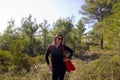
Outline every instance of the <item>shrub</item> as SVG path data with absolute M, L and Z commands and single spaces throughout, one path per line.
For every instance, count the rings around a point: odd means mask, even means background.
M 8 72 L 8 69 L 11 64 L 11 59 L 10 61 L 11 57 L 11 53 L 8 51 L 6 51 L 0 50 L 0 71 L 3 72 Z
M 76 68 L 76 71 L 71 74 L 70 75 L 70 79 L 68 80 L 119 80 L 120 78 L 120 56 L 115 54 L 116 55 L 104 55 L 100 56 L 100 58 L 93 61 L 88 61 L 90 62 L 84 61 L 76 60 L 75 64 Z
M 111 67 L 111 75 L 114 80 L 119 80 L 120 78 L 120 56 L 118 55 L 113 55 L 115 56 L 111 57 L 110 61 Z
M 28 72 L 30 71 L 31 64 L 32 65 L 31 61 L 32 61 L 30 56 L 20 53 L 16 53 L 15 55 L 14 53 L 11 59 L 12 65 L 11 67 L 13 67 L 10 69 L 16 73 L 18 73 L 23 72 L 21 71 L 25 69 L 27 73 Z

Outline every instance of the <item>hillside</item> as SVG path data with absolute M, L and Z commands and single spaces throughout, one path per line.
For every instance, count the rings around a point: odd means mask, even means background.
M 82 53 L 78 55 L 79 54 L 74 55 L 74 56 L 72 60 L 73 62 L 76 67 L 76 71 L 70 73 L 66 73 L 65 80 L 120 80 L 120 54 L 115 54 L 105 53 L 107 54 L 98 53 L 84 52 L 86 53 Z M 33 65 L 31 67 L 29 72 L 27 72 L 24 70 L 20 71 L 22 72 L 13 73 L 15 72 L 10 72 L 4 73 L 0 75 L 0 80 L 51 80 L 51 72 L 49 72 L 48 68 L 47 70 L 47 65 L 45 63 L 43 58 L 44 54 L 43 56 L 38 58 L 39 57 L 35 57 L 41 61 L 35 61 L 37 62 Z

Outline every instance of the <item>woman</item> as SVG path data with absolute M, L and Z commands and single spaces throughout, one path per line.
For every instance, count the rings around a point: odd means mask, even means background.
M 51 72 L 52 70 L 52 80 L 64 80 L 64 76 L 66 71 L 65 61 L 67 61 L 72 57 L 73 51 L 73 50 L 68 47 L 67 46 L 62 44 L 63 40 L 63 36 L 59 34 L 55 36 L 54 43 L 51 48 L 51 45 L 49 46 L 45 56 L 46 62 L 48 66 L 48 67 L 50 70 Z M 62 46 L 64 46 L 64 50 L 69 52 L 69 54 L 66 59 L 62 49 Z M 51 54 L 51 65 L 49 61 L 49 60 L 48 56 L 49 58 L 49 54 Z

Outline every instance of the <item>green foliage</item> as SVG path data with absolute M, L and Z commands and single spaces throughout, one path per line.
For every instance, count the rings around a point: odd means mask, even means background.
M 116 0 L 112 1 L 114 0 L 85 0 L 86 4 L 84 4 L 81 8 L 85 11 L 81 13 L 83 13 L 84 14 L 89 16 L 87 18 L 91 19 L 90 20 L 90 21 L 95 19 L 99 21 L 99 22 L 103 20 L 102 19 L 106 18 L 107 17 L 112 14 L 112 8 L 113 4 L 117 1 Z
M 24 68 L 27 72 L 30 71 L 30 67 L 32 63 L 30 62 L 31 61 L 31 58 L 29 56 L 25 56 L 24 54 L 18 53 L 17 54 L 13 54 L 14 56 L 11 58 L 12 66 L 9 68 L 16 73 L 19 73 L 22 72 Z M 11 68 L 12 67 L 12 69 Z M 13 69 L 13 70 L 12 69 Z
M 57 20 L 53 27 L 53 32 L 51 32 L 55 35 L 57 34 L 61 34 L 65 37 L 64 38 L 68 39 L 66 37 L 70 32 L 74 26 L 71 19 L 69 18 L 65 19 L 61 19 Z
M 76 67 L 77 71 L 76 70 L 73 74 L 69 75 L 71 76 L 69 80 L 95 80 L 93 79 L 98 80 L 119 80 L 120 78 L 119 76 L 120 70 L 119 60 L 120 56 L 118 55 L 110 56 L 112 55 L 103 55 L 98 59 L 97 59 L 94 61 L 84 62 L 76 61 L 76 65 L 75 63 Z
M 104 24 L 104 28 L 101 29 L 101 30 L 104 34 L 105 43 L 104 43 L 106 48 L 110 49 L 119 50 L 120 40 L 120 28 L 119 30 L 120 26 L 120 19 L 119 21 L 120 17 L 120 15 L 119 17 L 120 13 L 118 3 L 119 3 L 120 3 L 120 2 L 117 3 L 115 4 L 114 5 L 113 9 L 116 13 L 103 20 L 102 24 Z M 115 8 L 117 9 L 114 9 Z
M 120 71 L 120 56 L 115 53 L 113 54 L 115 55 L 103 55 L 94 60 L 89 60 L 89 57 L 95 58 L 89 54 L 87 55 L 89 56 L 84 56 L 80 55 L 79 56 L 80 49 L 84 50 L 89 49 L 92 51 L 97 52 L 102 50 L 99 49 L 103 47 L 106 51 L 110 50 L 112 51 L 108 53 L 112 53 L 114 51 L 119 52 L 120 48 L 120 15 L 120 4 L 119 6 L 120 2 L 119 0 L 86 0 L 86 4 L 82 6 L 83 11 L 84 10 L 83 14 L 87 15 L 87 18 L 85 18 L 86 23 L 87 22 L 95 20 L 99 20 L 94 24 L 92 32 L 91 30 L 88 34 L 84 35 L 85 30 L 85 26 L 82 20 L 79 20 L 76 25 L 77 26 L 74 26 L 72 18 L 60 19 L 59 19 L 54 23 L 53 28 L 50 29 L 50 26 L 46 20 L 38 25 L 36 21 L 37 20 L 32 21 L 32 16 L 26 17 L 22 19 L 20 28 L 15 28 L 15 20 L 11 19 L 8 23 L 7 29 L 5 30 L 4 34 L 0 36 L 0 74 L 7 73 L 2 76 L 3 75 L 0 75 L 0 79 L 5 80 L 16 80 L 20 78 L 22 80 L 29 80 L 33 79 L 44 80 L 50 80 L 51 78 L 51 74 L 47 69 L 45 62 L 44 55 L 40 54 L 44 54 L 46 50 L 48 45 L 54 40 L 54 36 L 59 33 L 63 35 L 64 37 L 64 43 L 75 51 L 77 56 L 73 62 L 74 62 L 76 67 L 76 71 L 72 73 L 67 73 L 65 80 L 118 80 L 120 79 L 119 75 Z M 84 57 L 86 61 L 81 61 Z M 30 57 L 33 56 L 35 57 Z
M 73 27 L 72 31 L 70 32 L 70 36 L 68 38 L 68 42 L 67 40 L 68 44 L 66 44 L 71 46 L 71 47 L 75 52 L 83 48 L 83 46 L 87 46 L 84 44 L 84 33 L 86 29 L 85 26 L 81 20 L 80 19 L 76 25 L 76 27 Z M 72 44 L 69 44 L 70 43 Z
M 24 43 L 25 45 L 24 40 L 16 40 L 18 39 L 15 40 L 11 43 L 10 48 L 11 53 L 23 53 L 24 49 Z
M 43 41 L 42 47 L 43 45 L 43 51 L 42 51 L 44 54 L 47 49 L 47 47 L 50 43 L 49 40 L 50 42 L 49 35 L 49 31 L 50 23 L 49 25 L 47 20 L 44 20 L 44 22 L 40 24 L 39 24 L 41 35 L 40 35 L 42 43 Z
M 8 51 L 4 51 L 0 50 L 0 73 L 7 72 L 8 72 L 8 69 L 11 64 L 10 60 L 11 62 L 11 56 L 12 56 L 10 52 Z
M 66 73 L 65 80 L 95 80 L 93 79 L 98 80 L 118 80 L 120 79 L 119 75 L 120 71 L 120 55 L 118 54 L 114 54 L 110 53 L 112 54 L 103 54 L 94 60 L 90 60 L 86 61 L 80 59 L 82 58 L 74 58 L 72 61 L 74 64 L 76 68 L 76 70 L 75 71 L 70 73 Z M 51 76 L 51 72 L 49 72 L 49 70 L 47 66 L 48 65 L 45 65 L 44 55 L 40 55 L 35 57 L 31 57 L 27 55 L 22 55 L 18 54 L 20 57 L 14 60 L 18 60 L 15 65 L 16 66 L 18 67 L 11 67 L 15 70 L 13 70 L 15 73 L 13 75 L 9 72 L 11 74 L 5 74 L 2 76 L 0 76 L 0 79 L 4 79 L 3 80 L 7 79 L 11 79 L 30 80 L 36 79 L 39 80 L 50 80 L 52 75 Z M 29 64 L 30 66 L 31 64 L 29 73 L 26 73 L 23 68 Z M 19 71 L 19 68 L 22 67 L 22 71 Z M 87 55 L 87 56 L 91 56 L 89 55 L 91 54 Z M 24 58 L 19 58 L 22 57 Z M 20 74 L 15 74 L 18 73 Z M 98 53 L 97 55 L 99 55 Z M 94 57 L 93 55 L 92 57 Z M 21 67 L 20 65 L 21 63 Z M 16 70 L 17 72 L 15 72 Z
M 30 71 L 30 67 L 35 63 L 33 61 L 32 63 L 32 58 L 30 56 L 19 53 L 12 53 L 8 51 L 6 51 L 0 50 L 0 69 L 1 73 L 8 72 L 8 71 L 12 71 L 16 73 L 20 73 L 21 72 L 25 69 L 25 71 Z
M 118 0 L 101 0 L 103 1 L 99 0 L 85 0 L 86 4 L 85 4 L 81 7 L 83 10 L 83 12 L 80 12 L 87 16 L 86 18 L 88 18 L 87 21 L 90 22 L 94 21 L 94 23 L 97 19 L 97 22 L 96 22 L 98 25 L 93 26 L 96 27 L 97 30 L 93 30 L 94 33 L 99 35 L 99 38 L 96 37 L 98 36 L 94 36 L 97 38 L 96 42 L 98 39 L 100 46 L 100 48 L 103 49 L 104 47 L 104 33 L 106 32 L 102 32 L 104 31 L 100 29 L 106 26 L 103 25 L 103 23 L 98 23 L 101 22 L 105 19 L 109 17 L 111 15 L 115 14 L 114 8 L 119 5 L 117 3 L 120 1 Z M 116 4 L 118 5 L 115 5 Z
M 113 55 L 115 56 L 111 57 L 110 62 L 111 63 L 113 68 L 117 70 L 119 67 L 120 69 L 120 55 Z
M 22 27 L 21 25 L 22 29 L 22 30 L 27 37 L 29 41 L 28 51 L 30 51 L 27 53 L 30 53 L 28 54 L 32 56 L 35 55 L 34 48 L 34 44 L 36 39 L 35 38 L 35 34 L 39 28 L 35 21 L 33 22 L 31 18 L 33 17 L 30 15 L 29 16 L 29 17 L 22 20 Z

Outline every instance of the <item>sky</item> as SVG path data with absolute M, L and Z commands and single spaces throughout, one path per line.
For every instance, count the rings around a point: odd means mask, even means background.
M 0 0 L 0 33 L 2 33 L 6 28 L 8 24 L 7 24 L 10 19 L 13 18 L 15 20 L 15 24 L 16 26 L 20 26 L 22 18 L 22 17 L 24 18 L 29 16 L 30 13 L 32 16 L 32 18 L 36 18 L 37 22 L 40 23 L 44 21 L 42 20 L 46 19 L 51 26 L 52 26 L 53 23 L 57 21 L 57 20 L 61 18 L 65 18 L 73 16 L 75 17 L 75 20 L 73 21 L 77 22 L 82 16 L 78 13 L 80 9 L 80 7 L 84 4 L 84 0 Z

